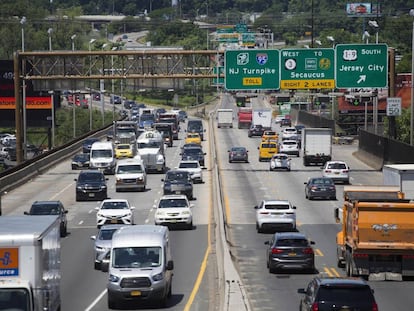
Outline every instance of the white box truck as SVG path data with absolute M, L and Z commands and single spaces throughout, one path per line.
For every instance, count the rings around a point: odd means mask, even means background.
M 306 166 L 314 164 L 324 165 L 326 162 L 331 160 L 332 154 L 332 130 L 329 128 L 303 128 L 302 131 L 302 137 L 301 142 L 303 158 L 303 165 Z
M 384 185 L 398 186 L 401 192 L 405 193 L 405 198 L 414 200 L 414 164 L 392 164 L 388 165 L 383 165 L 383 181 Z
M 233 126 L 233 118 L 234 120 L 233 114 L 233 110 L 231 109 L 226 109 L 222 108 L 217 110 L 217 127 L 219 128 L 224 127 L 228 127 L 232 128 Z
M 266 130 L 271 130 L 272 126 L 272 110 L 270 109 L 254 109 L 253 111 L 252 124 L 255 125 L 262 125 L 262 127 Z
M 45 311 L 55 311 L 60 310 L 61 303 L 60 298 L 60 222 L 58 217 L 54 216 L 1 216 L 0 221 L 0 310 Z

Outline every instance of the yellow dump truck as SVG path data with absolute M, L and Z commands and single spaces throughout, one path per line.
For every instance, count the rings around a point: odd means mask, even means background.
M 344 186 L 344 203 L 342 208 L 335 209 L 335 218 L 338 223 L 342 223 L 341 231 L 337 235 L 337 258 L 338 266 L 345 268 L 347 276 L 359 276 L 373 280 L 401 280 L 405 276 L 414 276 L 414 204 L 404 198 L 404 194 L 400 191 L 399 187 L 389 186 Z

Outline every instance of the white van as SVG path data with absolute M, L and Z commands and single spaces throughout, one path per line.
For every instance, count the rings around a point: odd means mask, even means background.
M 96 142 L 92 144 L 90 154 L 90 168 L 102 170 L 106 174 L 115 174 L 115 169 L 116 161 L 115 156 L 114 147 L 112 142 Z
M 116 192 L 124 190 L 138 190 L 145 191 L 146 188 L 147 178 L 145 170 L 145 166 L 141 158 L 139 156 L 132 159 L 126 159 L 118 160 L 116 165 L 115 174 L 115 182 Z
M 154 302 L 164 307 L 169 297 L 171 297 L 173 262 L 170 249 L 169 231 L 167 227 L 155 225 L 135 225 L 133 226 L 126 226 L 119 229 L 114 233 L 109 257 L 109 262 L 104 262 L 101 267 L 104 272 L 109 271 L 109 278 L 107 288 L 108 307 L 111 309 L 117 309 L 125 301 L 137 301 L 141 300 Z

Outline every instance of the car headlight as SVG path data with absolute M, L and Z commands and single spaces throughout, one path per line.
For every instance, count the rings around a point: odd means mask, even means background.
M 143 181 L 144 178 L 141 176 L 136 179 L 139 181 Z
M 100 188 L 103 190 L 107 188 L 107 186 L 106 185 L 102 185 Z
M 164 216 L 164 212 L 162 211 L 157 211 L 155 215 L 155 217 L 163 217 Z
M 79 190 L 83 190 L 83 187 L 81 186 L 77 186 L 76 189 Z
M 165 184 L 164 187 L 165 190 L 170 190 L 171 188 L 171 184 Z
M 154 275 L 153 278 L 154 281 L 159 281 L 163 280 L 164 276 L 164 274 L 162 271 L 161 273 Z
M 189 216 L 190 214 L 190 212 L 188 211 L 183 211 L 182 214 L 183 215 Z
M 107 249 L 105 247 L 97 246 L 95 247 L 96 251 L 104 251 Z
M 104 218 L 107 216 L 103 215 L 105 214 L 97 213 L 97 217 L 100 218 Z
M 109 282 L 111 282 L 115 283 L 119 281 L 120 279 L 121 278 L 115 275 L 111 274 L 109 276 Z

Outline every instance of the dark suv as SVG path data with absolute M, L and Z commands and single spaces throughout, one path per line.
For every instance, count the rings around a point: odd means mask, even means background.
M 55 215 L 59 217 L 60 221 L 60 236 L 62 237 L 66 236 L 67 232 L 67 221 L 66 214 L 69 212 L 64 207 L 61 201 L 35 201 L 30 208 L 29 212 L 25 211 L 24 214 L 27 215 Z
M 183 148 L 181 154 L 180 152 L 181 158 L 181 160 L 195 160 L 199 161 L 200 166 L 204 167 L 205 165 L 205 157 L 206 153 L 204 152 L 203 151 L 201 146 L 190 146 Z
M 317 311 L 346 310 L 371 311 L 378 311 L 378 306 L 374 297 L 373 291 L 365 281 L 359 278 L 328 278 L 315 277 L 308 285 L 306 289 L 299 289 L 298 292 L 306 295 L 301 301 L 299 310 L 304 311 L 319 310 Z
M 199 134 L 201 138 L 201 140 L 204 140 L 204 135 L 205 129 L 203 128 L 203 124 L 202 120 L 196 119 L 192 119 L 187 121 L 187 130 L 185 131 L 192 133 L 190 132 L 194 132 Z
M 165 178 L 161 180 L 164 182 L 163 191 L 163 195 L 176 194 L 182 194 L 186 195 L 189 200 L 193 200 L 194 196 L 193 195 L 193 183 L 191 175 L 188 171 L 180 170 L 171 170 L 166 173 Z
M 107 189 L 106 180 L 109 180 L 104 175 L 102 171 L 96 170 L 84 170 L 79 173 L 77 180 L 75 178 L 76 184 L 76 201 L 89 200 L 103 200 L 107 198 Z

